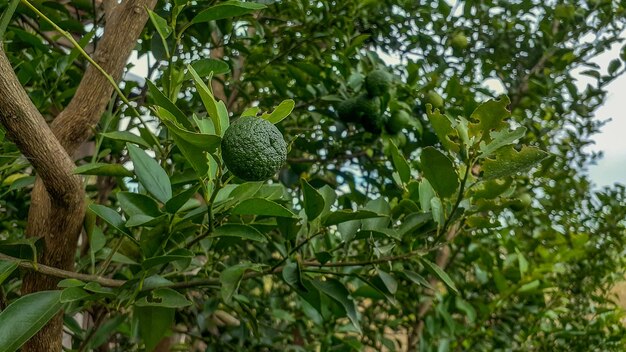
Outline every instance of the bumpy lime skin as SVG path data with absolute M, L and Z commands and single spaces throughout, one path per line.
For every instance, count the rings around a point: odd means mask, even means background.
M 370 98 L 365 93 L 356 98 L 356 114 L 360 122 L 366 131 L 376 134 L 380 134 L 386 122 L 386 118 L 381 112 L 380 106 L 381 102 L 379 97 Z
M 358 122 L 359 118 L 357 114 L 357 99 L 353 97 L 340 102 L 337 106 L 337 112 L 338 116 L 342 121 L 347 122 Z
M 223 160 L 230 171 L 236 176 L 247 181 L 263 181 L 269 179 L 278 172 L 287 159 L 287 146 L 281 133 L 273 124 L 266 120 L 255 117 L 241 117 L 226 130 L 221 144 Z
M 370 97 L 378 97 L 382 96 L 390 90 L 391 86 L 393 77 L 387 71 L 381 70 L 374 70 L 366 76 L 365 83 L 365 87 Z

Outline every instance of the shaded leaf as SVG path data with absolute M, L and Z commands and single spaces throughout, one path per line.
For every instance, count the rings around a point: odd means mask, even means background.
M 219 227 L 215 228 L 211 237 L 217 238 L 224 237 L 236 237 L 249 240 L 260 242 L 267 242 L 266 238 L 263 234 L 253 227 L 247 225 L 239 224 L 226 224 Z
M 440 197 L 448 197 L 454 194 L 459 186 L 459 180 L 458 175 L 451 160 L 448 157 L 438 150 L 432 147 L 426 147 L 422 152 L 421 157 L 420 155 L 421 166 L 424 176 Z
M 143 150 L 133 144 L 127 143 L 127 147 L 134 166 L 134 171 L 139 181 L 145 188 L 145 189 L 163 203 L 165 203 L 172 197 L 172 193 L 170 181 L 165 171 L 158 163 Z
M 402 182 L 404 183 L 408 183 L 411 177 L 410 171 L 410 167 L 408 163 L 404 157 L 400 152 L 394 142 L 390 140 L 390 149 L 393 163 L 394 167 L 398 173 Z
M 147 352 L 153 351 L 161 340 L 165 337 L 174 321 L 175 310 L 171 308 L 167 308 L 155 306 L 145 306 L 141 307 L 137 306 L 134 310 L 135 315 L 138 321 L 138 325 L 139 335 L 145 343 Z
M 171 101 L 149 80 L 145 82 L 147 83 L 150 94 L 155 104 L 163 108 L 169 112 L 175 117 L 176 122 L 188 129 L 192 129 L 193 127 L 191 123 L 185 114 Z
M 304 207 L 308 220 L 312 221 L 320 215 L 324 209 L 325 203 L 323 196 L 304 179 L 301 179 L 301 186 L 303 194 L 304 202 Z
M 168 288 L 157 288 L 152 291 L 147 295 L 135 302 L 135 306 L 142 307 L 150 306 L 154 307 L 175 308 L 182 308 L 188 306 L 192 304 L 185 296 L 178 292 L 172 289 Z
M 289 99 L 283 101 L 275 108 L 273 112 L 269 113 L 265 113 L 260 117 L 267 120 L 273 124 L 276 124 L 284 119 L 289 116 L 289 115 L 295 107 L 295 103 L 293 99 Z
M 8 261 L 0 261 L 0 284 L 2 284 L 15 270 L 18 266 L 18 262 Z
M 128 216 L 139 215 L 147 215 L 152 217 L 156 217 L 162 214 L 156 201 L 152 198 L 146 195 L 135 193 L 122 191 L 117 193 L 116 195 L 122 209 Z
M 194 24 L 216 20 L 230 18 L 247 14 L 266 8 L 266 5 L 251 2 L 229 1 L 225 1 L 225 2 L 215 5 L 204 10 L 195 16 L 190 22 Z
M 22 297 L 13 302 L 4 310 L 0 314 L 0 351 L 11 352 L 15 351 L 41 329 L 52 318 L 60 311 L 62 306 L 59 300 L 62 291 L 40 291 Z
M 479 105 L 471 114 L 471 119 L 477 122 L 471 124 L 469 129 L 470 135 L 484 139 L 488 138 L 490 130 L 500 130 L 507 127 L 504 120 L 510 116 L 510 111 L 506 108 L 510 104 L 510 100 L 507 96 L 503 96 L 498 100 L 492 99 Z
M 126 131 L 112 131 L 114 132 L 102 133 L 101 135 L 106 138 L 116 140 L 134 143 L 143 146 L 147 148 L 151 146 L 144 140 L 144 139 L 130 132 Z
M 260 271 L 260 266 L 255 264 L 249 263 L 242 263 L 230 267 L 221 272 L 220 276 L 220 280 L 222 284 L 220 292 L 223 300 L 227 303 L 231 301 L 232 297 L 238 289 L 241 280 L 243 276 L 246 271 L 251 270 Z
M 427 270 L 428 270 L 433 274 L 443 281 L 453 292 L 458 293 L 458 291 L 454 284 L 454 283 L 447 273 L 436 264 L 431 262 L 424 258 L 419 258 L 424 264 Z
M 125 222 L 121 216 L 116 212 L 114 210 L 102 205 L 94 204 L 90 204 L 88 208 L 107 223 L 112 226 L 119 231 L 125 234 L 130 235 L 130 233 L 125 226 Z
M 317 280 L 311 281 L 315 287 L 341 305 L 345 311 L 353 326 L 361 333 L 361 330 L 359 322 L 355 303 L 350 296 L 349 292 L 342 283 L 335 279 L 328 278 L 324 281 Z
M 95 163 L 88 164 L 82 165 L 74 169 L 74 174 L 93 175 L 107 176 L 122 177 L 132 177 L 133 173 L 125 168 L 119 164 Z
M 494 155 L 495 159 L 486 159 L 482 166 L 484 173 L 483 175 L 485 179 L 491 179 L 504 177 L 528 170 L 542 160 L 546 158 L 549 154 L 537 148 L 524 146 L 518 153 L 512 146 L 509 146 L 498 150 Z
M 283 206 L 273 201 L 262 198 L 252 198 L 244 200 L 233 209 L 232 213 L 239 215 L 273 216 L 280 217 L 295 217 L 295 214 Z

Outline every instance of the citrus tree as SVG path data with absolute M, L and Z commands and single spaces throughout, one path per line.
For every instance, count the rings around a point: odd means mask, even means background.
M 305 351 L 418 350 L 422 351 L 551 350 L 623 350 L 625 330 L 610 290 L 623 276 L 626 189 L 620 185 L 594 190 L 584 170 L 600 156 L 585 149 L 602 123 L 592 117 L 605 98 L 607 85 L 624 72 L 625 53 L 603 70 L 592 59 L 620 41 L 626 9 L 616 1 L 270 1 L 204 1 L 108 0 L 51 2 L 14 0 L 1 4 L 0 37 L 0 151 L 0 351 L 191 351 L 272 350 Z M 594 81 L 582 89 L 575 84 L 574 71 Z M 147 77 L 137 77 L 133 65 L 146 65 Z

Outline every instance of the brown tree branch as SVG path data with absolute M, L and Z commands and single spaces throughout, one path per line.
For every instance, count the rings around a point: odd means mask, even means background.
M 82 226 L 82 221 L 85 211 L 83 186 L 79 176 L 72 174 L 75 166 L 72 160 L 57 139 L 20 84 L 2 49 L 0 49 L 0 110 L 0 123 L 5 126 L 10 137 L 37 171 L 41 193 L 45 194 L 44 203 L 48 214 L 53 214 L 53 219 L 47 223 L 46 231 L 52 235 L 45 238 L 42 261 L 66 268 L 71 268 L 73 264 L 75 243 Z M 58 314 L 31 342 L 24 346 L 23 351 L 61 351 L 62 315 Z M 43 289 L 56 287 L 57 280 L 46 276 L 28 275 L 25 279 L 22 292 L 27 293 L 37 291 L 39 287 Z
M 84 213 L 83 191 L 75 192 L 74 196 L 80 198 L 69 201 L 67 206 L 59 206 L 57 196 L 44 187 L 46 170 L 38 170 L 42 177 L 37 179 L 31 197 L 31 203 L 26 233 L 27 237 L 37 237 L 44 233 L 44 248 L 38 263 L 68 271 L 73 269 L 77 241 L 81 232 Z M 73 98 L 69 104 L 53 122 L 51 128 L 58 142 L 65 150 L 49 150 L 43 156 L 43 160 L 52 159 L 57 155 L 72 155 L 81 144 L 91 135 L 93 126 L 97 123 L 105 110 L 114 89 L 108 78 L 93 65 L 89 65 Z M 148 18 L 145 8 L 153 9 L 157 0 L 127 0 L 111 8 L 104 30 L 104 34 L 93 56 L 94 61 L 117 82 L 121 78 L 125 65 Z M 23 352 L 61 351 L 62 316 L 58 315 L 23 347 Z M 30 271 L 24 278 L 21 292 L 28 293 L 55 288 L 59 278 Z M 33 137 L 32 142 L 46 146 L 48 141 Z M 73 162 L 68 175 L 75 178 L 71 173 L 74 167 Z M 69 179 L 64 177 L 58 180 Z
M 54 203 L 61 206 L 72 207 L 78 203 L 82 203 L 83 194 L 81 181 L 79 177 L 73 174 L 74 164 L 55 137 L 42 116 L 33 104 L 19 82 L 2 48 L 0 47 L 0 98 L 0 122 L 6 129 L 9 136 L 14 142 L 22 153 L 30 162 L 36 170 Z

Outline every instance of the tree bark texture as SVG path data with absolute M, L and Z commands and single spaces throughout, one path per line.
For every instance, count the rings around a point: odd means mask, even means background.
M 37 179 L 32 193 L 26 237 L 40 237 L 43 241 L 43 249 L 40 254 L 39 263 L 66 270 L 74 270 L 77 241 L 82 229 L 85 207 L 85 197 L 81 178 L 73 174 L 75 166 L 71 156 L 91 135 L 92 128 L 99 120 L 111 98 L 114 89 L 106 77 L 93 66 L 88 67 L 72 100 L 49 127 L 18 82 L 4 52 L 0 50 L 0 121 L 6 128 L 9 136 L 37 171 Z M 126 0 L 119 4 L 113 1 L 107 11 L 107 20 L 103 35 L 92 58 L 117 82 L 121 79 L 125 66 L 148 19 L 146 8 L 153 9 L 158 0 Z M 60 313 L 22 348 L 24 352 L 62 351 L 62 317 Z M 22 289 L 23 295 L 38 291 L 57 289 L 58 279 L 34 272 L 29 272 L 24 277 Z

